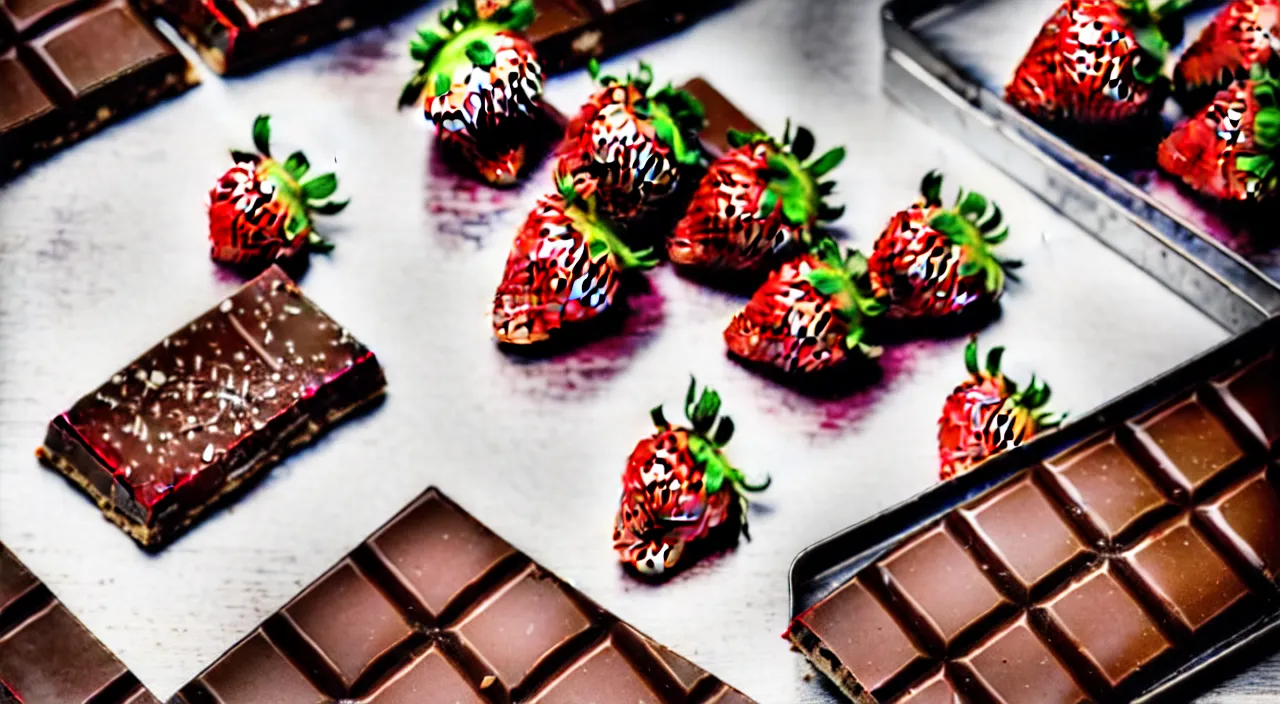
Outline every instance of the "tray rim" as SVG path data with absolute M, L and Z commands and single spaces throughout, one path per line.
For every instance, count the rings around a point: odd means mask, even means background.
M 881 9 L 882 31 L 885 42 L 884 90 L 895 100 L 923 113 L 923 107 L 898 93 L 892 73 L 895 65 L 958 110 L 965 127 L 976 125 L 1033 158 L 1055 178 L 1071 183 L 1071 196 L 1088 197 L 1090 205 L 1137 228 L 1157 246 L 1181 259 L 1257 314 L 1226 317 L 1116 246 L 1102 227 L 1062 206 L 1009 164 L 983 154 L 986 159 L 1059 212 L 1193 304 L 1231 332 L 1241 332 L 1280 312 L 1280 279 L 1270 277 L 1238 253 L 1202 231 L 1103 164 L 1024 115 L 933 48 L 913 27 L 982 0 L 886 0 Z M 1216 261 L 1207 261 L 1158 228 L 1161 221 L 1180 238 L 1207 250 Z M 940 127 L 925 115 L 920 115 L 933 126 L 954 136 L 955 131 Z M 1078 169 L 1070 168 L 1062 162 L 1068 161 Z

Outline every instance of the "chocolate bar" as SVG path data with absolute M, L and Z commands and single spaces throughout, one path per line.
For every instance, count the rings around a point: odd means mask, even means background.
M 1011 455 L 1012 476 L 980 492 L 941 486 L 932 493 L 956 497 L 955 506 L 885 551 L 878 548 L 868 564 L 793 620 L 788 637 L 811 661 L 857 703 L 951 701 L 953 696 L 1000 702 L 1122 702 L 1146 696 L 1206 665 L 1227 647 L 1275 631 L 1280 620 L 1280 473 L 1272 462 L 1280 445 L 1280 378 L 1277 374 L 1276 323 L 1252 335 L 1263 347 L 1180 383 L 1166 382 L 1159 397 L 1145 388 L 1085 421 L 1086 434 L 1062 442 L 1048 437 Z M 931 503 L 926 493 L 883 523 L 896 524 Z M 890 542 L 871 529 L 857 540 L 872 546 Z
M 6 547 L 0 544 L 0 702 L 18 702 L 24 704 L 159 704 L 128 669 L 90 633 Z
M 722 4 L 724 0 L 536 0 L 535 5 L 537 13 L 528 33 L 535 46 L 544 71 L 551 74 L 582 67 L 592 58 L 603 58 L 673 33 Z
M 420 4 L 422 0 L 311 0 L 304 2 L 293 0 L 139 0 L 145 11 L 163 19 L 175 27 L 196 49 L 207 64 L 219 74 L 240 74 L 335 39 L 369 25 L 387 21 Z
M 175 701 L 181 704 L 245 704 L 268 701 L 321 703 L 356 701 L 365 704 L 399 704 L 533 702 L 540 704 L 665 704 L 680 703 L 748 704 L 751 699 L 631 628 L 502 540 L 433 488 L 427 491 L 181 690 Z
M 729 130 L 735 130 L 748 133 L 759 133 L 765 131 L 715 88 L 704 78 L 696 77 L 680 87 L 700 102 L 705 112 L 705 124 L 699 135 L 703 150 L 712 161 L 722 156 L 732 148 L 728 141 Z
M 0 2 L 0 117 L 0 180 L 16 173 L 32 161 L 95 132 L 107 124 L 193 86 L 198 80 L 191 67 L 172 45 L 143 20 L 125 0 L 105 2 L 73 2 L 69 0 L 48 0 L 41 2 Z
M 374 354 L 307 299 L 281 269 L 273 266 L 227 299 L 172 334 L 51 421 L 44 446 L 37 451 L 42 460 L 85 490 L 109 518 L 145 547 L 156 548 L 168 542 L 216 502 L 351 413 L 381 398 L 386 383 Z

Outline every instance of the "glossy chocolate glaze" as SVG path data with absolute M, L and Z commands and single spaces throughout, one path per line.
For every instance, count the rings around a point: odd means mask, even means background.
M 314 435 L 356 406 L 381 395 L 385 382 L 373 353 L 308 300 L 282 271 L 274 266 L 233 295 L 166 338 L 52 421 L 42 457 L 86 487 L 103 506 L 121 515 L 141 543 L 154 546 L 171 537 L 196 510 Z

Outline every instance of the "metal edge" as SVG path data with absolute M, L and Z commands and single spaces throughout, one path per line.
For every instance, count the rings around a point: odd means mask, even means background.
M 1145 198 L 1145 194 L 1006 105 L 1003 101 L 934 53 L 909 27 L 923 17 L 956 8 L 949 0 L 891 0 L 882 7 L 882 29 L 886 43 L 884 77 L 886 93 L 915 112 L 923 121 L 949 134 L 987 148 L 975 150 L 1040 197 L 1044 201 L 1232 332 L 1244 331 L 1280 308 L 1280 286 L 1218 241 L 1202 235 Z M 1096 179 L 1133 201 L 1141 201 L 1148 217 L 1154 213 L 1172 222 L 1182 241 L 1173 241 L 1139 213 L 1089 179 Z M 1088 180 L 1055 160 L 1053 152 L 1090 172 Z M 994 109 L 982 110 L 983 103 Z

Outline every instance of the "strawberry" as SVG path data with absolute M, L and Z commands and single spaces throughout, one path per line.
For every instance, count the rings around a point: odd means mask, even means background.
M 814 148 L 814 137 L 807 129 L 798 128 L 792 140 L 789 122 L 782 139 L 730 130 L 728 137 L 732 149 L 712 163 L 695 191 L 686 214 L 666 243 L 670 260 L 677 265 L 715 269 L 754 270 L 773 263 L 775 259 L 797 245 L 808 247 L 813 226 L 839 218 L 844 209 L 828 206 L 822 199 L 833 190 L 835 183 L 818 181 L 840 163 L 846 151 L 838 146 L 806 164 Z
M 1159 74 L 1172 39 L 1176 40 L 1181 31 L 1177 17 L 1190 0 L 1066 0 L 1044 25 L 1006 89 L 1006 101 L 1035 120 L 1054 126 L 1099 131 L 1120 126 L 1133 126 L 1159 114 L 1167 91 L 1167 81 Z
M 258 153 L 231 151 L 235 165 L 220 177 L 209 193 L 208 213 L 210 226 L 211 256 L 215 261 L 236 265 L 263 264 L 297 255 L 306 248 L 327 252 L 333 246 L 313 231 L 311 214 L 337 214 L 347 205 L 347 201 L 327 201 L 337 189 L 337 177 L 330 172 L 303 182 L 310 163 L 302 152 L 293 152 L 283 164 L 271 158 L 269 149 L 270 133 L 269 116 L 260 114 L 254 122 L 253 139 Z
M 1240 203 L 1262 202 L 1276 197 L 1279 174 L 1276 167 L 1277 148 L 1280 144 L 1280 109 L 1277 105 L 1280 86 L 1264 69 L 1255 66 L 1252 79 L 1236 82 L 1218 93 L 1211 103 L 1190 119 L 1181 124 L 1161 143 L 1157 153 L 1157 160 L 1162 169 L 1180 178 L 1189 186 L 1201 194 L 1220 201 Z
M 973 336 L 966 347 L 964 361 L 971 377 L 959 385 L 946 399 L 939 422 L 939 437 L 940 479 L 946 480 L 968 471 L 975 464 L 1001 451 L 1019 446 L 1041 431 L 1055 427 L 1062 422 L 1064 416 L 1040 410 L 1050 397 L 1050 387 L 1033 376 L 1025 389 L 1021 390 L 1000 371 L 1004 347 L 995 347 L 988 352 L 985 369 L 979 369 L 977 339 Z
M 571 178 L 580 195 L 597 197 L 603 214 L 624 222 L 653 210 L 677 189 L 682 170 L 699 163 L 701 156 L 696 135 L 704 123 L 703 107 L 692 95 L 668 85 L 652 92 L 653 76 L 649 65 L 641 63 L 638 73 L 623 82 L 612 76 L 600 76 L 598 63 L 593 60 L 589 65 L 590 74 L 601 86 L 570 122 L 558 153 L 557 178 Z
M 980 194 L 961 190 L 953 207 L 944 209 L 940 197 L 942 176 L 935 171 L 927 174 L 921 184 L 922 196 L 913 206 L 894 215 L 885 230 L 877 239 L 869 259 L 870 280 L 874 296 L 888 301 L 890 318 L 939 317 L 959 313 L 981 302 L 993 303 L 1002 294 L 1006 278 L 1014 278 L 1010 272 L 1020 266 L 1020 262 L 997 258 L 991 248 L 1009 235 L 1000 209 Z
M 509 254 L 502 282 L 495 293 L 493 319 L 495 334 L 500 342 L 521 345 L 544 342 L 564 326 L 593 319 L 610 309 L 618 293 L 621 273 L 627 269 L 653 267 L 656 263 L 649 250 L 633 253 L 614 234 L 612 225 L 598 215 L 595 200 L 578 196 L 569 180 L 561 180 L 558 193 L 540 198 L 516 236 Z
M 1246 79 L 1255 66 L 1267 66 L 1274 57 L 1280 57 L 1280 0 L 1234 0 L 1223 8 L 1179 60 L 1174 72 L 1174 82 L 1179 94 L 1187 98 L 1186 103 L 1195 107 L 1203 105 L 1218 91 L 1227 88 L 1233 81 Z
M 869 294 L 866 258 L 852 251 L 842 256 L 837 245 L 831 239 L 822 239 L 812 251 L 785 263 L 772 273 L 725 330 L 724 337 L 730 353 L 748 362 L 775 367 L 785 372 L 816 372 L 833 367 L 853 354 L 874 358 L 880 350 L 862 343 L 865 319 L 881 314 L 883 306 Z
M 440 12 L 439 27 L 420 29 L 410 44 L 410 54 L 422 66 L 404 88 L 400 106 L 413 105 L 426 90 L 425 111 L 436 127 L 441 145 L 461 155 L 485 181 L 497 185 L 511 185 L 524 168 L 526 145 L 535 130 L 543 86 L 543 75 L 532 44 L 523 33 L 534 18 L 534 0 L 518 0 L 503 7 L 485 6 L 479 13 L 475 0 L 459 0 L 456 8 Z
M 657 431 L 637 444 L 622 475 L 623 490 L 613 532 L 614 546 L 621 562 L 644 576 L 658 576 L 678 565 L 689 543 L 706 539 L 713 529 L 730 523 L 736 510 L 742 533 L 748 537 L 746 493 L 765 490 L 770 481 L 754 486 L 724 457 L 723 450 L 735 430 L 730 417 L 719 415 L 721 400 L 718 393 L 706 387 L 695 400 L 696 380 L 691 380 L 684 409 L 691 427 L 675 427 L 666 420 L 661 405 L 650 412 Z

